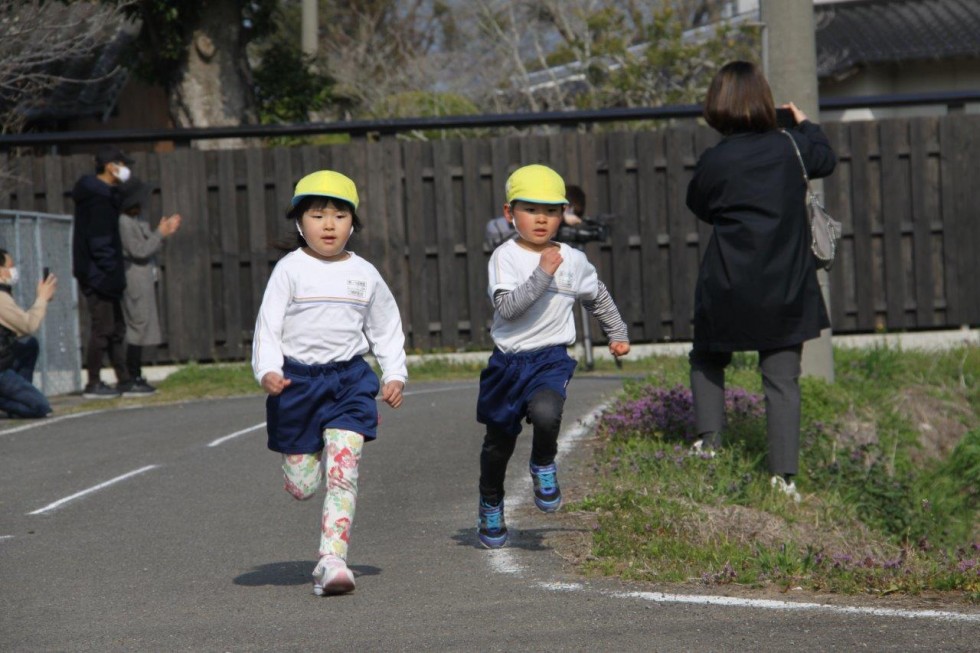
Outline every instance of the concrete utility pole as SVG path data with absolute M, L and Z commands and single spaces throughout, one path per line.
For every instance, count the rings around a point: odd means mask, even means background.
M 318 44 L 318 0 L 302 0 L 302 10 L 301 19 L 302 23 L 301 46 L 304 54 L 311 57 L 316 55 Z
M 772 89 L 776 106 L 792 101 L 814 122 L 819 122 L 818 86 L 816 64 L 816 47 L 813 0 L 760 0 L 760 18 L 763 25 L 763 61 L 767 77 Z M 831 330 L 826 328 L 819 338 L 805 343 L 803 351 L 803 374 L 807 376 L 819 376 L 833 383 L 834 375 Z M 830 310 L 830 292 L 828 272 L 819 269 L 817 276 L 825 304 Z M 822 192 L 822 185 L 819 180 L 810 182 L 816 192 Z

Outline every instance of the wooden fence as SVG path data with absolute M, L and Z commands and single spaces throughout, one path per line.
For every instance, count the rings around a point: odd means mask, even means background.
M 152 354 L 156 361 L 247 360 L 255 317 L 270 271 L 281 254 L 270 244 L 293 233 L 284 216 L 297 178 L 317 169 L 336 168 L 358 182 L 365 228 L 349 246 L 376 264 L 398 299 L 410 350 L 443 351 L 489 347 L 490 308 L 486 295 L 488 252 L 483 243 L 485 223 L 500 213 L 505 178 L 517 165 L 546 162 L 587 192 L 588 213 L 616 213 L 611 242 L 586 247 L 628 322 L 634 342 L 689 340 L 697 264 L 711 232 L 685 208 L 686 187 L 699 152 L 718 141 L 714 131 L 691 122 L 655 131 L 596 133 L 563 132 L 556 135 L 425 142 L 386 139 L 329 146 L 136 154 L 135 174 L 160 186 L 151 199 L 151 216 L 180 212 L 185 217 L 181 230 L 164 247 L 159 295 L 167 343 Z M 845 223 L 841 260 L 831 273 L 831 315 L 836 333 L 947 328 L 979 324 L 980 183 L 974 180 L 979 169 L 980 116 L 958 116 L 828 124 L 824 126 L 841 161 L 835 173 L 823 183 L 828 211 Z M 91 172 L 90 156 L 17 158 L 22 184 L 0 196 L 0 208 L 71 213 L 70 188 L 80 175 Z

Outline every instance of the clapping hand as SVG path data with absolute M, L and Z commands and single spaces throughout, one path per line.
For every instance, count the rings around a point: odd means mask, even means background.
M 161 236 L 165 238 L 168 237 L 174 233 L 179 229 L 182 219 L 181 214 L 172 214 L 174 215 L 162 217 L 158 226 L 158 230 Z

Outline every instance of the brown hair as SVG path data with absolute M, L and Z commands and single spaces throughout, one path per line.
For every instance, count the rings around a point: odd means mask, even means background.
M 578 217 L 585 219 L 586 196 L 584 192 L 579 186 L 573 185 L 567 185 L 565 195 L 571 205 L 573 213 Z
M 770 87 L 762 72 L 754 63 L 746 61 L 733 61 L 723 66 L 712 80 L 707 93 L 703 114 L 708 124 L 724 135 L 728 135 L 739 132 L 761 132 L 775 129 L 777 125 L 774 104 Z

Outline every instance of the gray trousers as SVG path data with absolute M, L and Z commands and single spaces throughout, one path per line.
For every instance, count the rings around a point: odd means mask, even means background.
M 768 444 L 768 463 L 771 475 L 796 475 L 798 470 L 801 404 L 799 384 L 802 344 L 790 347 L 759 352 L 759 363 L 764 389 Z M 724 396 L 724 373 L 733 356 L 728 352 L 695 351 L 690 352 L 690 379 L 694 404 L 696 432 L 706 446 L 719 447 L 726 422 Z

